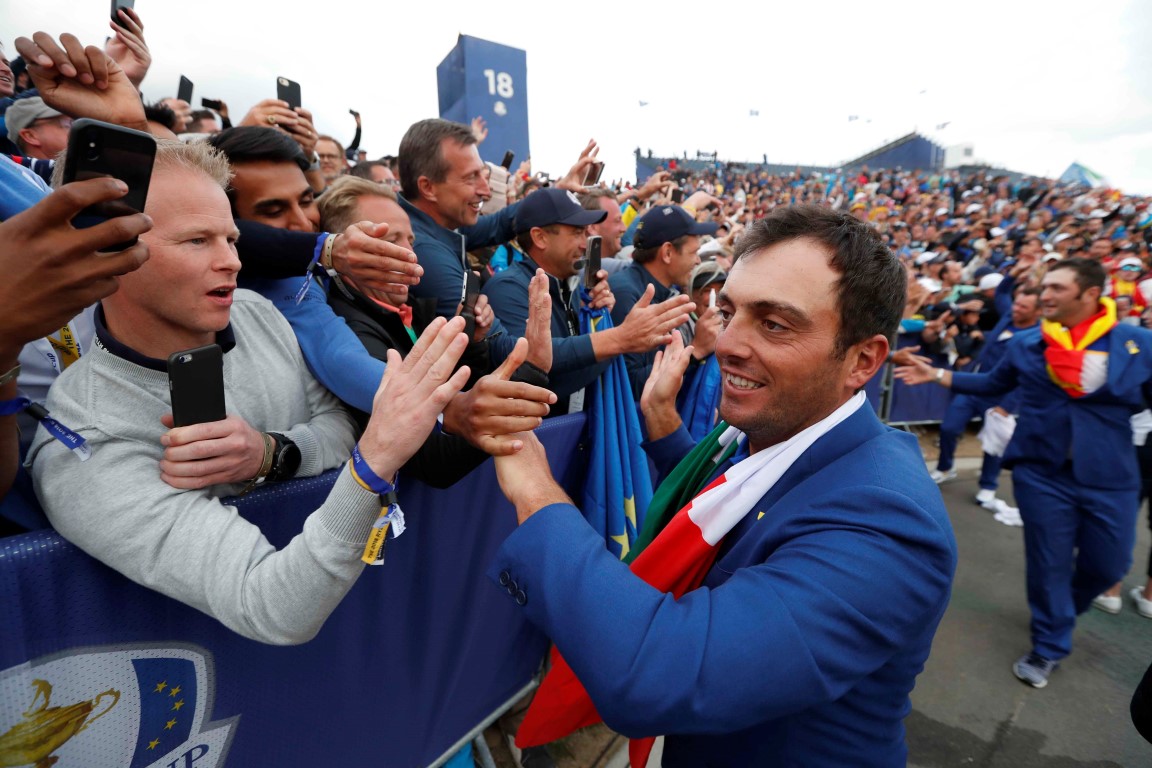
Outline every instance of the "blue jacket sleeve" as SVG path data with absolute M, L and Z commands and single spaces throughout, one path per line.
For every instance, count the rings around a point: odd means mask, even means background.
M 476 224 L 469 227 L 463 227 L 458 230 L 465 238 L 467 250 L 503 244 L 511 240 L 515 237 L 513 222 L 519 203 L 506 207 L 493 214 L 480 216 Z
M 357 336 L 327 303 L 324 289 L 315 279 L 304 299 L 297 305 L 295 298 L 304 277 L 284 280 L 244 280 L 244 286 L 260 293 L 273 302 L 291 325 L 309 369 L 317 380 L 344 402 L 361 411 L 371 413 L 373 400 L 385 370 L 385 364 L 371 356 Z
M 1009 348 L 994 367 L 986 372 L 976 373 L 952 372 L 951 389 L 956 393 L 989 396 L 998 396 L 1007 394 L 1017 387 L 1019 370 L 1015 366 L 1012 346 L 1018 342 L 1016 337 L 1008 342 Z
M 682 422 L 676 431 L 664 437 L 654 441 L 644 440 L 642 447 L 657 469 L 657 477 L 652 479 L 654 487 L 658 486 L 677 465 L 695 448 L 696 444 Z
M 728 581 L 714 588 L 701 587 L 677 599 L 644 583 L 609 552 L 575 507 L 563 504 L 544 507 L 513 532 L 499 550 L 488 576 L 514 580 L 525 595 L 525 614 L 555 642 L 609 727 L 628 736 L 731 732 L 837 700 L 900 651 L 921 640 L 926 626 L 932 626 L 946 603 L 954 560 L 948 537 L 914 500 L 893 490 L 867 484 L 810 498 L 796 517 L 796 531 L 761 563 L 737 568 Z
M 254 221 L 235 220 L 241 236 L 237 241 L 237 252 L 242 262 L 244 277 L 271 278 L 287 278 L 298 277 L 302 279 L 313 257 L 318 235 L 311 233 L 298 232 L 265 225 Z
M 993 300 L 993 305 L 995 309 L 1000 316 L 1010 315 L 1014 298 L 1013 294 L 1016 283 L 1015 278 L 1009 275 L 1004 277 L 996 289 Z

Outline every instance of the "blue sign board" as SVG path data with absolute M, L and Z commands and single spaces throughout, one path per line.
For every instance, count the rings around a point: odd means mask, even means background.
M 440 118 L 468 124 L 476 117 L 482 117 L 487 123 L 488 137 L 479 147 L 480 156 L 486 161 L 500 163 L 508 149 L 515 153 L 514 169 L 519 162 L 530 157 L 527 104 L 526 73 L 526 54 L 523 50 L 460 34 L 457 44 L 437 67 Z

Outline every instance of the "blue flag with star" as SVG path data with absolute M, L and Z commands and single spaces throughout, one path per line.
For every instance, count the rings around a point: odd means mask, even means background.
M 608 550 L 623 560 L 637 537 L 638 521 L 642 522 L 653 492 L 647 457 L 641 447 L 642 439 L 636 405 L 624 360 L 618 355 L 607 367 L 598 380 L 587 388 L 585 397 L 590 443 L 589 469 L 581 507 L 586 518 L 596 531 L 604 536 Z M 589 309 L 586 305 L 590 298 L 585 290 L 580 312 L 581 332 L 586 334 L 613 327 L 607 309 Z
M 683 388 L 678 398 L 677 410 L 685 427 L 695 442 L 700 442 L 713 430 L 718 421 L 717 411 L 721 397 L 721 374 L 716 356 L 712 354 L 694 371 L 690 369 L 686 374 Z
M 140 658 L 132 660 L 138 684 L 141 710 L 137 742 L 130 768 L 142 768 L 154 762 L 173 748 L 185 742 L 190 737 L 196 701 L 196 672 L 194 663 L 188 659 L 169 658 Z

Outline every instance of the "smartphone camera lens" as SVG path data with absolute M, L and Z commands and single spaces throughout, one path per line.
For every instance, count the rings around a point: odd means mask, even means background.
M 178 359 L 180 363 L 187 363 L 192 361 L 192 355 L 188 354 L 183 354 Z
M 87 159 L 90 161 L 95 161 L 99 159 L 101 155 L 99 147 L 95 140 L 90 139 L 87 143 Z

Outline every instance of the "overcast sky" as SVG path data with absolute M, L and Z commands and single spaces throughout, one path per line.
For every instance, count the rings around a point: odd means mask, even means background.
M 174 95 L 180 73 L 195 81 L 197 95 L 225 99 L 236 121 L 253 102 L 273 95 L 276 75 L 296 79 L 320 129 L 348 142 L 355 130 L 348 108 L 363 113 L 363 146 L 372 157 L 394 152 L 409 123 L 438 114 L 435 68 L 463 33 L 526 50 L 533 167 L 554 173 L 567 169 L 589 137 L 601 142 L 606 178 L 634 178 L 634 147 L 665 155 L 718 150 L 721 158 L 835 165 L 915 129 L 946 146 L 971 142 L 977 158 L 1016 170 L 1056 176 L 1076 159 L 1126 191 L 1152 194 L 1152 48 L 1145 39 L 1152 28 L 1152 2 L 1022 2 L 977 0 L 949 5 L 910 0 L 711 4 L 468 2 L 375 3 L 332 0 L 310 4 L 309 13 L 290 13 L 289 5 L 249 0 L 215 3 L 136 0 L 156 61 L 142 88 L 149 100 Z M 73 32 L 86 42 L 100 43 L 107 34 L 107 0 L 0 0 L 0 23 L 10 56 L 14 37 L 34 31 Z

